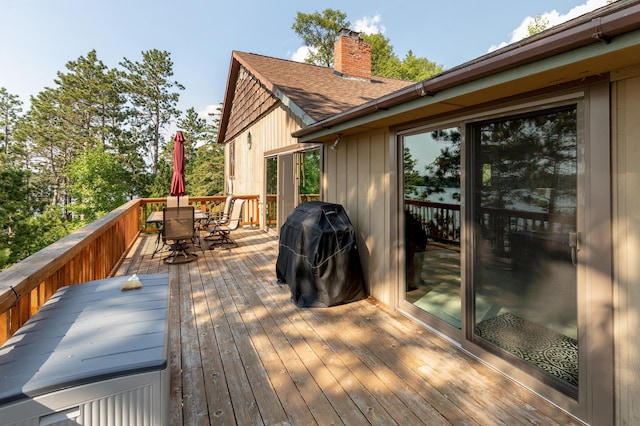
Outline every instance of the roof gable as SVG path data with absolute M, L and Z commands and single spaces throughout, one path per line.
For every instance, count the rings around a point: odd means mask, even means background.
M 338 75 L 330 68 L 243 52 L 233 51 L 225 95 L 218 142 L 227 142 L 279 102 L 290 111 L 300 122 L 302 127 L 378 98 L 406 87 L 414 82 L 381 77 L 373 77 L 369 80 L 344 78 Z
M 226 127 L 226 133 L 234 136 L 271 109 L 279 100 L 271 93 L 255 78 L 245 69 L 241 67 L 239 70 L 233 94 L 233 100 L 228 117 L 228 121 Z

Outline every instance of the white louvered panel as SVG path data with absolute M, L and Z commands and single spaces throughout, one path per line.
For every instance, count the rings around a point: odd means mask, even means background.
M 88 425 L 125 426 L 131 425 L 152 426 L 154 405 L 152 401 L 152 394 L 153 390 L 151 385 L 145 386 L 105 397 L 98 400 L 89 402 L 83 405 L 82 410 L 82 419 L 90 419 L 90 421 L 81 421 L 80 424 Z

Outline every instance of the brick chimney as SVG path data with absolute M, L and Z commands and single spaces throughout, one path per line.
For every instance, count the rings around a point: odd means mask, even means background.
M 342 77 L 370 80 L 371 76 L 371 46 L 363 40 L 358 32 L 344 28 L 340 30 L 338 37 L 334 44 L 334 72 Z

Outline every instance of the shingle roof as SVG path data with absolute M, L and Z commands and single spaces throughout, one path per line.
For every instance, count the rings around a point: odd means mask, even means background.
M 277 88 L 315 121 L 319 120 L 401 89 L 413 83 L 409 81 L 373 76 L 370 81 L 358 79 L 345 78 L 335 74 L 333 69 L 309 64 L 275 58 L 244 52 L 234 52 L 234 56 L 251 72 L 264 83 L 271 82 L 274 94 Z
M 366 80 L 346 78 L 337 75 L 332 68 L 324 67 L 250 53 L 234 51 L 232 57 L 232 61 L 237 61 L 259 80 L 269 90 L 281 100 L 286 99 L 294 104 L 294 113 L 305 117 L 301 117 L 306 124 L 310 124 L 351 108 L 368 102 L 406 87 L 414 82 L 389 78 L 372 76 L 371 80 Z M 234 81 L 228 81 L 228 85 L 233 85 Z M 297 112 L 295 106 L 301 110 Z

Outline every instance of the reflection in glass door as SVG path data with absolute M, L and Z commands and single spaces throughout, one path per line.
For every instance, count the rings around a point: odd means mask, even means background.
M 298 204 L 310 201 L 316 201 L 320 199 L 320 149 L 315 149 L 298 153 L 298 158 L 297 158 L 299 167 L 298 180 L 298 193 L 299 197 Z
M 265 170 L 266 168 L 266 192 L 265 190 L 266 198 L 265 225 L 269 229 L 275 229 L 277 233 L 278 226 L 277 203 L 277 195 L 278 182 L 277 175 L 277 166 L 278 164 L 277 157 L 270 157 L 265 159 L 266 165 Z
M 460 242 L 461 223 L 460 208 L 461 193 L 460 180 L 460 151 L 461 133 L 458 127 L 403 136 L 404 206 L 406 277 L 405 300 L 422 310 L 457 329 L 461 329 L 461 297 Z
M 474 264 L 473 272 L 474 341 L 505 358 L 524 361 L 531 366 L 531 373 L 568 394 L 576 394 L 578 382 L 577 285 L 577 139 L 576 105 L 559 109 L 480 123 L 472 126 L 474 153 Z

